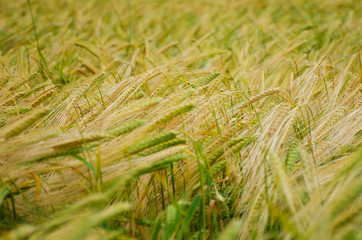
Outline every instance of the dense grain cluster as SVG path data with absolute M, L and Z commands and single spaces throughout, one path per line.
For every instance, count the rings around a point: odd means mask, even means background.
M 113 0 L 25 1 L 0 0 L 0 239 L 301 239 L 361 239 L 362 213 L 362 68 L 360 52 L 362 3 L 354 0 L 287 1 L 269 0 L 264 1 L 140 0 L 118 1 Z

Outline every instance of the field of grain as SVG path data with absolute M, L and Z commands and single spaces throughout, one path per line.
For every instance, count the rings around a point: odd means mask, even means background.
M 0 239 L 64 240 L 90 239 L 319 239 L 362 239 L 362 67 L 360 54 L 362 41 L 362 2 L 357 0 L 228 0 L 0 0 Z

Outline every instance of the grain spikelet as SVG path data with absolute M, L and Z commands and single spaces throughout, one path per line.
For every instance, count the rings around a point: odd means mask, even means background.
M 222 134 L 221 138 L 216 141 L 209 146 L 208 148 L 211 149 L 216 146 L 220 145 L 222 143 L 226 142 L 236 134 L 242 127 L 246 125 L 246 122 L 242 121 L 239 121 L 231 127 L 226 130 L 225 133 Z
M 345 111 L 345 109 L 341 108 L 327 115 L 326 120 L 320 124 L 318 128 L 316 128 L 313 132 L 315 141 L 318 141 L 322 139 L 332 128 L 339 119 L 344 115 Z
M 5 77 L 1 77 L 0 80 L 0 88 L 1 90 L 3 86 L 7 84 L 10 79 L 10 76 L 3 76 Z
M 127 91 L 126 95 L 125 93 L 121 94 L 125 96 L 124 98 L 127 98 L 137 89 L 145 83 L 150 79 L 161 73 L 150 70 L 148 71 L 143 73 L 137 76 L 134 76 L 127 80 L 126 83 L 130 83 L 132 84 L 130 88 L 129 86 L 126 91 Z M 114 101 L 118 98 L 124 89 L 126 87 L 124 83 L 121 83 L 111 94 L 111 100 Z
M 24 148 L 33 144 L 53 138 L 60 135 L 63 132 L 59 129 L 52 129 L 48 130 L 45 130 L 47 131 L 42 130 L 38 132 L 33 132 L 26 135 L 21 138 L 17 139 L 10 139 L 1 145 L 0 149 L 0 153 L 4 153 L 14 151 L 19 149 Z
M 321 159 L 323 156 L 326 150 L 328 150 L 328 148 L 331 144 L 327 142 L 323 141 L 321 142 L 320 142 L 314 150 L 314 157 L 318 163 L 324 162 L 323 161 L 323 159 Z
M 6 109 L 0 116 L 0 127 L 4 126 L 6 122 L 6 120 L 10 117 L 8 116 L 22 114 L 32 111 L 32 109 L 28 107 L 20 106 L 16 106 L 18 107 L 11 107 Z
M 162 101 L 162 98 L 154 97 L 152 98 L 141 99 L 137 101 L 135 101 L 133 102 L 126 107 L 124 109 L 120 115 L 122 116 L 126 116 L 135 112 L 137 112 L 143 109 L 150 107 L 159 103 Z
M 38 120 L 44 116 L 49 113 L 50 110 L 46 108 L 35 111 L 28 116 L 20 120 L 13 123 L 0 131 L 0 139 L 3 138 L 7 139 L 11 137 L 13 137 L 21 133 L 21 132 L 29 127 Z
M 71 101 L 69 104 L 69 106 L 73 106 L 81 97 L 83 95 L 93 86 L 97 83 L 99 83 L 105 80 L 110 74 L 110 72 L 102 72 L 95 77 L 88 83 L 84 84 L 81 85 L 78 89 L 71 97 L 72 100 Z
M 106 137 L 106 136 L 102 134 L 94 133 L 95 134 L 90 134 L 86 135 L 81 138 L 74 139 L 59 143 L 52 146 L 51 147 L 55 150 L 57 151 L 80 146 L 81 145 L 95 141 L 97 141 Z
M 336 87 L 333 96 L 334 94 L 334 103 L 337 99 L 338 94 L 339 95 L 345 81 L 344 81 L 347 76 L 349 73 L 351 69 L 357 61 L 358 57 L 358 55 L 357 53 L 353 55 L 350 60 L 346 67 L 340 76 L 336 79 L 335 83 L 339 85 Z
M 287 104 L 282 104 L 277 107 L 279 109 L 275 109 L 275 116 L 268 130 L 267 134 L 270 138 L 271 137 L 276 133 L 277 129 L 281 127 L 281 123 L 287 115 L 289 110 L 289 105 Z
M 280 91 L 280 89 L 272 89 L 268 90 L 264 92 L 250 98 L 249 101 L 245 102 L 244 103 L 240 105 L 239 109 L 242 109 L 246 107 L 250 104 L 255 102 L 265 97 L 273 94 L 281 92 Z
M 0 127 L 3 127 L 6 123 L 7 116 L 3 114 L 3 115 L 0 116 Z
M 226 166 L 226 161 L 224 160 L 216 162 L 213 166 L 212 164 L 211 171 L 213 175 L 214 176 L 219 174 L 225 170 Z
M 166 158 L 175 154 L 183 152 L 187 147 L 182 145 L 181 146 L 177 146 L 171 147 L 147 156 L 139 159 L 134 160 L 133 162 L 136 163 L 144 164 L 156 162 L 157 161 Z
M 56 149 L 48 149 L 42 152 L 31 154 L 27 156 L 27 162 L 28 164 L 31 163 L 43 161 L 49 159 L 54 158 L 71 155 L 75 155 L 81 153 L 87 149 L 89 149 L 82 146 L 77 146 L 79 147 L 73 147 L 60 149 L 54 150 Z M 96 144 L 89 146 L 89 148 L 92 148 L 96 146 Z
M 148 157 L 142 158 L 141 157 L 141 161 L 145 161 L 144 164 L 140 163 L 138 168 L 134 170 L 134 175 L 135 177 L 152 172 L 158 170 L 169 167 L 169 164 L 174 162 L 183 160 L 189 157 L 187 154 L 181 152 L 186 148 L 183 146 L 177 146 L 172 148 L 164 150 L 155 154 L 147 156 Z
M 137 128 L 144 125 L 147 121 L 139 119 L 136 119 L 131 121 L 126 123 L 127 124 L 122 124 L 111 127 L 106 130 L 106 132 L 108 135 L 115 136 L 119 136 L 126 133 L 130 132 L 136 128 Z
M 211 111 L 217 108 L 218 107 L 220 107 L 220 104 L 224 102 L 227 102 L 227 98 L 228 100 L 232 94 L 231 92 L 227 91 L 225 91 L 210 98 L 208 101 L 203 107 L 200 111 L 202 110 L 209 109 L 207 110 Z
M 208 153 L 207 154 L 208 161 L 212 164 L 219 158 L 223 155 L 225 148 L 225 146 L 221 145 L 223 146 L 219 146 L 215 149 L 214 149 L 216 146 L 210 149 L 213 150 Z M 229 148 L 233 147 L 236 144 L 246 139 L 242 138 L 236 138 L 231 140 L 226 143 L 226 146 Z
M 240 131 L 240 129 L 242 129 L 246 124 L 246 122 L 242 121 L 238 121 L 238 122 L 234 124 L 235 125 L 228 129 L 227 129 L 225 133 L 224 132 L 220 140 L 222 142 L 228 141 L 232 136 Z
M 155 153 L 170 147 L 178 145 L 185 144 L 187 140 L 176 138 L 174 139 L 173 139 L 160 143 L 141 152 L 140 155 L 145 156 Z
M 146 127 L 145 131 L 150 131 L 167 122 L 179 115 L 187 112 L 191 110 L 195 107 L 195 104 L 191 102 L 187 102 L 179 105 L 173 108 L 169 109 L 169 111 L 165 112 L 163 116 L 158 117 L 157 119 L 153 121 L 148 125 Z
M 298 145 L 300 144 L 299 140 L 295 139 L 290 145 L 288 150 L 286 159 L 285 163 L 287 171 L 287 172 L 291 172 L 293 169 L 294 165 L 298 159 L 299 158 Z
M 245 147 L 254 142 L 257 138 L 254 136 L 247 136 L 249 137 L 244 137 L 243 140 L 234 145 L 231 149 L 234 153 L 238 153 L 239 152 Z
M 211 81 L 212 82 L 207 85 L 208 87 L 207 92 L 206 90 L 205 95 L 207 98 L 211 97 L 214 92 L 218 87 L 221 83 L 226 77 L 224 74 L 220 75 L 216 78 Z
M 8 116 L 11 115 L 23 114 L 29 112 L 33 110 L 29 107 L 23 106 L 17 106 L 15 107 L 10 107 L 5 110 L 4 110 L 3 114 L 8 115 Z
M 212 73 L 206 76 L 199 78 L 196 79 L 191 82 L 190 81 L 191 86 L 193 86 L 195 88 L 201 87 L 202 86 L 207 85 L 216 78 L 220 76 L 222 74 L 217 72 L 216 73 Z
M 290 68 L 290 61 L 286 61 L 282 66 L 279 72 L 275 82 L 279 84 L 277 85 L 281 85 L 282 82 L 285 78 Z
M 169 131 L 171 132 L 168 132 L 156 135 L 157 136 L 152 136 L 144 138 L 141 140 L 133 142 L 132 145 L 126 147 L 126 153 L 130 155 L 130 154 L 134 154 L 139 152 L 145 149 L 166 141 L 170 140 L 176 137 L 177 133 L 173 131 Z
M 24 76 L 19 77 L 20 79 L 19 81 L 15 80 L 13 80 L 12 84 L 8 89 L 8 91 L 13 91 L 17 89 L 24 84 L 30 80 L 36 77 L 38 73 L 34 73 L 32 74 L 27 75 L 29 76 L 22 77 Z
M 192 96 L 197 92 L 193 89 L 187 89 L 180 91 L 175 93 L 175 94 L 169 96 L 168 100 L 169 104 L 167 105 L 170 105 L 177 104 L 181 102 L 187 98 Z
M 55 91 L 56 90 L 52 89 L 48 91 L 39 96 L 39 97 L 30 104 L 31 107 L 34 108 L 41 104 L 41 103 L 52 95 Z
M 8 98 L 9 99 L 5 101 L 0 105 L 2 106 L 6 106 L 13 105 L 15 101 L 16 102 L 19 99 L 27 95 L 29 93 L 25 92 L 18 92 L 16 93 Z

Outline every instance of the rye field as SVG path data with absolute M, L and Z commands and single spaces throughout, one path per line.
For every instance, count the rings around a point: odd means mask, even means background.
M 362 239 L 362 66 L 361 62 L 362 30 L 362 2 L 357 0 L 167 0 L 0 0 L 0 239 L 8 240 L 29 239 L 33 240 L 162 239 L 256 239 L 324 240 L 337 239 Z

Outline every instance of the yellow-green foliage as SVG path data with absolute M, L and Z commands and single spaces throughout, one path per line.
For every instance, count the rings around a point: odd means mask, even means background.
M 357 0 L 228 0 L 66 0 L 0 0 L 0 239 L 279 239 L 362 239 L 362 213 L 362 68 L 360 52 L 362 35 L 362 2 Z

